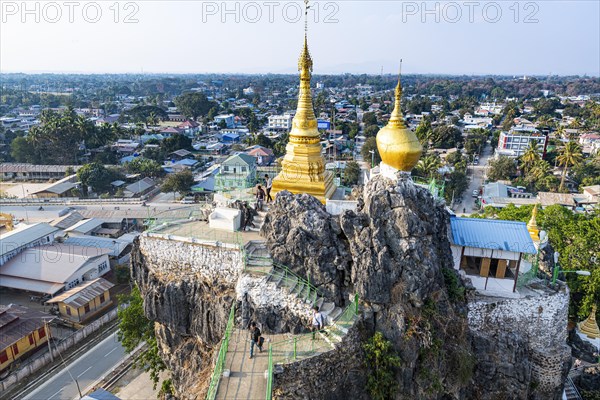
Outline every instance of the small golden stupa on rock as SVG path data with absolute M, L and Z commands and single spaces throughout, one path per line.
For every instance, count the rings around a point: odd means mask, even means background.
M 400 75 L 395 91 L 395 104 L 389 120 L 386 126 L 381 129 L 376 136 L 377 147 L 382 160 L 380 166 L 381 174 L 390 178 L 395 179 L 398 172 L 409 174 L 417 163 L 422 153 L 422 147 L 414 133 L 405 126 L 401 109 L 401 103 L 402 89 Z
M 313 62 L 308 49 L 307 36 L 305 31 L 304 46 L 298 64 L 298 68 L 300 72 L 300 84 L 296 114 L 293 119 L 285 156 L 282 162 L 282 170 L 273 180 L 272 193 L 276 194 L 281 191 L 287 190 L 295 194 L 306 193 L 314 196 L 323 203 L 334 194 L 336 190 L 333 173 L 325 170 L 325 160 L 322 154 L 322 148 L 320 142 L 320 134 L 317 128 L 317 120 L 314 113 L 310 85 Z
M 581 322 L 578 327 L 580 332 L 584 334 L 588 337 L 592 339 L 596 339 L 600 338 L 600 329 L 596 321 L 596 315 L 597 309 L 595 305 L 594 305 L 590 314 L 587 319 Z
M 529 221 L 527 225 L 527 229 L 531 237 L 534 242 L 539 242 L 540 240 L 539 232 L 540 232 L 536 221 L 537 211 L 537 204 L 536 204 L 533 209 L 531 218 Z

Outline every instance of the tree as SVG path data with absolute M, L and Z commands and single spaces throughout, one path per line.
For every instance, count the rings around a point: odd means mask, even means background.
M 382 161 L 377 147 L 376 138 L 374 137 L 370 137 L 366 139 L 366 140 L 361 150 L 361 154 L 364 160 L 369 162 L 372 161 L 374 165 L 373 166 L 378 164 Z M 374 156 L 369 152 L 374 151 Z
M 184 170 L 174 174 L 169 175 L 165 180 L 161 188 L 162 192 L 166 193 L 171 192 L 177 192 L 181 194 L 185 194 L 189 192 L 190 188 L 194 183 L 194 178 L 192 172 L 189 170 Z
M 111 189 L 111 182 L 119 178 L 119 174 L 115 171 L 108 169 L 101 164 L 95 162 L 93 163 L 86 164 L 77 171 L 77 176 L 83 186 L 84 195 L 87 195 L 88 187 L 90 187 L 97 193 L 105 192 Z
M 271 139 L 270 139 L 263 134 L 262 133 L 257 135 L 256 135 L 252 138 L 251 143 L 253 145 L 257 145 L 262 146 L 267 148 L 271 148 L 273 145 Z
M 80 146 L 87 136 L 94 136 L 96 127 L 84 117 L 76 114 L 72 108 L 68 108 L 64 112 L 60 114 L 50 110 L 44 111 L 40 119 L 40 124 L 31 128 L 27 137 L 27 142 L 32 148 L 33 158 L 36 163 L 45 164 L 76 164 Z
M 145 372 L 149 372 L 155 389 L 160 379 L 159 375 L 166 368 L 159 351 L 154 329 L 154 323 L 146 317 L 144 313 L 143 300 L 138 288 L 135 284 L 130 295 L 118 295 L 119 305 L 118 311 L 119 327 L 117 335 L 118 339 L 122 344 L 126 351 L 130 354 L 141 342 L 146 342 L 148 348 L 135 362 L 136 366 L 143 369 Z
M 365 366 L 368 372 L 367 383 L 366 387 L 370 394 L 372 399 L 377 400 L 385 400 L 394 399 L 398 388 L 398 384 L 395 376 L 396 368 L 401 365 L 401 360 L 394 349 L 391 342 L 385 338 L 381 332 L 377 331 L 363 346 L 365 353 Z
M 433 130 L 430 137 L 430 140 L 434 148 L 448 148 L 457 147 L 462 141 L 462 135 L 459 129 L 453 126 L 445 125 L 443 126 L 439 126 L 434 129 Z
M 438 155 L 433 153 L 431 153 L 426 155 L 419 160 L 415 169 L 416 174 L 427 178 L 431 178 L 435 176 L 441 166 L 441 161 Z
M 366 125 L 365 126 L 373 125 L 377 125 L 377 118 L 374 112 L 367 112 L 363 114 L 362 122 Z
M 176 134 L 166 138 L 161 142 L 160 147 L 164 155 L 178 150 L 183 149 L 190 151 L 194 150 L 192 143 L 192 139 L 182 134 Z
M 541 158 L 538 152 L 537 146 L 538 142 L 534 140 L 530 140 L 526 149 L 522 156 L 520 158 L 521 164 L 522 162 L 523 170 L 526 172 L 530 170 L 532 166 L 536 164 Z
M 444 192 L 444 196 L 448 203 L 454 198 L 459 198 L 464 192 L 468 187 L 468 180 L 465 172 L 460 170 L 456 169 L 448 175 L 446 179 L 446 184 Z
M 516 175 L 516 165 L 515 161 L 511 158 L 506 156 L 499 156 L 498 158 L 490 160 L 488 164 L 489 166 L 487 173 L 487 176 L 490 181 L 507 180 Z
M 206 116 L 211 108 L 215 106 L 214 102 L 209 101 L 207 97 L 202 93 L 196 92 L 192 92 L 188 93 L 185 93 L 175 98 L 175 103 L 179 111 L 185 116 L 195 120 L 199 117 Z
M 343 184 L 346 186 L 352 186 L 358 184 L 360 173 L 360 168 L 359 164 L 355 161 L 347 161 L 344 171 L 344 179 Z
M 568 168 L 577 165 L 581 163 L 583 159 L 581 148 L 577 143 L 573 141 L 569 141 L 562 150 L 561 154 L 557 158 L 558 163 L 563 167 L 559 189 L 559 191 L 564 191 L 564 184 Z
M 141 157 L 137 157 L 126 165 L 128 172 L 136 174 L 138 173 L 142 175 L 142 177 L 156 177 L 162 175 L 163 171 L 160 164 L 152 159 L 148 159 Z
M 417 127 L 415 133 L 420 143 L 424 146 L 428 145 L 432 132 L 432 127 L 429 118 L 425 117 L 421 121 Z
M 371 137 L 376 137 L 376 136 L 379 131 L 379 127 L 376 125 L 368 125 L 364 130 L 364 136 L 368 138 Z
M 126 113 L 135 121 L 144 124 L 148 123 L 149 119 L 153 119 L 152 123 L 157 119 L 164 120 L 168 120 L 168 115 L 165 110 L 157 106 L 153 105 L 137 105 Z
M 17 162 L 25 163 L 29 163 L 34 162 L 35 158 L 34 151 L 33 147 L 30 145 L 25 137 L 16 137 L 11 143 L 11 157 Z

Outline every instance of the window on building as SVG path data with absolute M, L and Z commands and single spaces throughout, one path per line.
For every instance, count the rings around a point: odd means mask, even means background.
M 0 364 L 5 362 L 8 361 L 8 355 L 6 350 L 2 350 L 4 351 L 0 352 Z
M 105 293 L 101 294 L 99 300 L 100 298 L 100 303 L 104 303 L 105 301 L 105 294 L 103 294 Z
M 33 333 L 32 333 L 28 335 L 29 343 L 30 345 L 34 345 L 35 342 Z
M 41 327 L 43 328 L 39 328 L 38 333 L 40 339 L 45 337 L 46 335 L 45 327 Z
M 17 345 L 16 343 L 12 345 L 12 351 L 14 356 L 18 355 L 19 353 L 18 343 Z
M 227 172 L 229 171 L 229 167 L 227 166 L 225 166 L 223 167 L 224 171 L 228 171 Z
M 84 307 L 84 311 L 85 313 L 89 313 L 90 311 L 90 306 L 88 302 Z
M 68 306 L 66 306 L 66 314 L 70 316 L 71 314 L 72 316 L 71 308 Z
M 244 172 L 246 172 L 246 167 L 241 167 L 241 171 Z

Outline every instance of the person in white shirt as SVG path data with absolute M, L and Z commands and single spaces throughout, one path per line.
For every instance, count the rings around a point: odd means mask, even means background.
M 265 177 L 266 198 L 266 200 L 267 203 L 274 201 L 273 200 L 270 194 L 272 187 L 272 179 L 268 176 L 270 175 L 266 174 Z
M 319 311 L 318 307 L 314 306 L 313 309 L 312 324 L 311 328 L 312 334 L 312 338 L 314 341 L 316 333 L 318 331 L 324 330 L 323 329 L 325 324 L 324 322 L 324 318 L 323 314 Z

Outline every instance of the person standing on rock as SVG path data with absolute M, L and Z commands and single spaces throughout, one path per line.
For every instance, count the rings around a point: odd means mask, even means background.
M 318 331 L 322 331 L 324 327 L 324 318 L 323 314 L 319 311 L 319 308 L 315 306 L 314 308 L 313 306 L 313 313 L 311 330 L 312 332 L 312 338 L 314 341 L 317 330 Z
M 251 322 L 250 327 L 250 354 L 249 358 L 252 359 L 254 355 L 254 346 L 258 347 L 260 352 L 262 352 L 261 336 L 261 332 L 259 328 L 257 326 L 255 322 Z
M 268 203 L 273 201 L 273 200 L 270 193 L 272 188 L 272 180 L 267 173 L 266 175 L 265 173 L 265 178 L 266 198 L 266 202 Z

